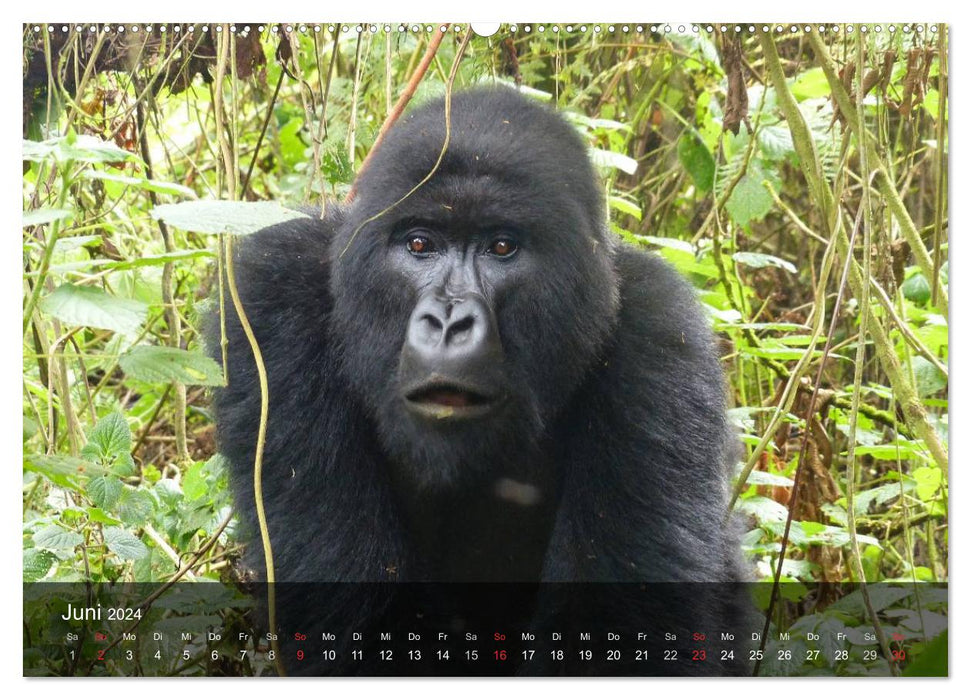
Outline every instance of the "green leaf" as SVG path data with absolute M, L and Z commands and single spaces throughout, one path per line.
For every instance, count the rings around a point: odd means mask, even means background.
M 681 251 L 687 253 L 694 259 L 694 249 L 691 243 L 680 239 L 636 234 L 629 235 L 638 242 L 665 248 Z
M 790 487 L 794 484 L 793 480 L 787 477 L 758 470 L 752 470 L 749 475 L 746 481 L 746 485 L 769 485 L 786 487 Z
M 759 348 L 744 346 L 738 348 L 742 354 L 747 356 L 786 361 L 792 361 L 799 360 L 806 354 L 805 350 L 782 347 L 772 347 L 768 346 Z M 822 357 L 822 350 L 813 350 L 812 357 Z M 830 357 L 832 360 L 841 356 L 831 353 Z
M 700 33 L 682 33 L 678 32 L 667 35 L 673 43 L 682 45 L 692 54 L 702 61 L 707 62 L 716 67 L 721 68 L 720 58 L 714 43 L 708 37 L 704 32 Z
M 639 222 L 642 218 L 642 212 L 640 207 L 634 203 L 618 196 L 609 196 L 609 202 L 610 206 L 620 212 L 632 216 Z
M 937 367 L 924 357 L 920 356 L 913 357 L 912 365 L 918 392 L 922 398 L 938 393 L 948 386 L 948 379 Z
M 889 482 L 877 487 L 865 490 L 856 494 L 854 498 L 854 507 L 858 513 L 867 513 L 872 504 L 882 505 L 899 497 L 908 492 L 913 490 L 915 485 L 914 481 L 908 477 L 904 481 L 902 486 L 899 482 Z
M 732 324 L 733 328 L 743 329 L 760 330 L 785 331 L 812 330 L 803 324 L 780 322 L 769 322 L 765 323 L 742 323 Z
M 118 478 L 114 477 L 99 476 L 89 481 L 87 488 L 87 494 L 92 501 L 100 508 L 107 509 L 111 509 L 118 500 L 122 492 L 122 483 Z
M 120 525 L 121 521 L 105 513 L 101 508 L 93 507 L 89 507 L 87 510 L 87 514 L 90 521 L 110 525 Z
M 74 217 L 74 210 L 70 209 L 64 209 L 45 208 L 23 213 L 22 224 L 24 227 L 41 225 L 68 219 Z
M 789 128 L 783 125 L 761 127 L 757 133 L 757 140 L 763 154 L 768 160 L 777 161 L 783 160 L 795 152 L 794 146 Z
M 751 252 L 735 252 L 732 257 L 736 262 L 752 268 L 777 267 L 792 273 L 797 273 L 797 268 L 791 263 L 778 257 L 766 254 Z
M 89 433 L 87 443 L 81 451 L 82 456 L 98 461 L 106 466 L 121 460 L 124 464 L 129 460 L 132 444 L 131 432 L 127 422 L 122 414 L 116 411 L 104 416 Z M 128 456 L 128 460 L 123 459 Z
M 133 560 L 138 559 L 147 555 L 149 551 L 145 544 L 131 532 L 121 527 L 106 527 L 104 530 L 104 537 L 107 548 L 123 560 Z
M 50 525 L 33 534 L 33 540 L 36 546 L 43 549 L 59 551 L 70 551 L 84 542 L 83 536 L 76 532 L 69 531 L 58 525 Z
M 174 505 L 183 499 L 183 493 L 178 483 L 173 479 L 165 478 L 159 480 L 154 487 L 154 492 L 161 501 L 170 506 Z
M 119 359 L 119 364 L 126 373 L 137 379 L 148 382 L 164 382 L 175 381 L 193 385 L 214 386 L 221 386 L 225 384 L 220 365 L 200 352 L 162 346 L 139 345 L 133 348 Z
M 206 463 L 201 462 L 197 462 L 189 467 L 183 479 L 182 486 L 186 500 L 193 501 L 201 498 L 206 495 L 208 490 L 206 476 Z
M 792 544 L 801 547 L 817 545 L 839 547 L 846 546 L 850 541 L 850 534 L 845 528 L 825 525 L 809 521 L 797 521 L 793 520 L 790 532 L 790 540 Z M 782 535 L 785 525 L 784 521 L 768 521 L 764 523 L 766 528 L 778 536 Z M 858 534 L 857 539 L 861 542 L 875 546 L 881 546 L 877 539 L 871 536 Z
M 801 102 L 807 99 L 824 97 L 829 98 L 831 91 L 828 81 L 822 68 L 816 67 L 805 70 L 799 71 L 797 77 L 791 81 L 790 89 L 797 100 Z
M 147 316 L 148 306 L 142 302 L 130 299 L 117 298 L 99 288 L 69 284 L 63 284 L 41 300 L 40 309 L 71 326 L 84 326 L 110 330 L 131 337 L 137 335 Z
M 922 442 L 916 441 L 911 441 L 904 438 L 898 438 L 894 443 L 858 445 L 854 450 L 857 457 L 864 455 L 870 455 L 876 460 L 895 461 L 898 457 L 904 460 L 923 456 L 925 449 Z M 840 453 L 845 456 L 846 452 Z
M 913 594 L 913 588 L 905 586 L 870 586 L 869 591 L 870 603 L 875 612 L 880 612 L 897 602 Z M 861 591 L 857 589 L 831 604 L 827 612 L 840 612 L 861 620 L 867 619 L 868 613 Z
M 127 489 L 124 494 L 118 507 L 118 515 L 125 524 L 132 526 L 142 525 L 150 518 L 154 511 L 156 503 L 151 494 L 141 490 Z
M 23 551 L 23 580 L 26 582 L 34 582 L 42 579 L 48 574 L 51 568 L 57 560 L 51 552 L 43 550 L 31 548 Z
M 942 471 L 937 467 L 921 466 L 914 470 L 911 475 L 917 483 L 916 491 L 918 498 L 922 501 L 928 501 L 937 493 L 941 486 L 942 482 Z
M 81 478 L 84 474 L 103 473 L 103 469 L 92 464 L 86 460 L 65 455 L 54 455 L 30 454 L 24 456 L 24 470 L 41 474 L 55 484 L 64 488 L 74 489 L 80 485 Z
M 131 186 L 144 190 L 164 194 L 186 197 L 192 199 L 197 198 L 194 190 L 181 184 L 158 181 L 145 178 L 134 177 L 101 171 L 88 170 L 84 172 L 83 177 L 88 180 L 97 180 L 113 182 Z
M 615 120 L 599 118 L 591 118 L 584 114 L 577 112 L 566 110 L 561 113 L 564 118 L 573 123 L 591 130 L 601 129 L 611 131 L 631 131 L 631 126 Z
M 275 202 L 245 202 L 204 200 L 161 205 L 154 208 L 151 212 L 153 218 L 162 220 L 171 225 L 184 230 L 205 234 L 249 235 L 264 228 L 296 219 L 309 219 L 308 215 L 285 207 Z
M 138 159 L 134 154 L 113 144 L 90 135 L 77 135 L 71 134 L 40 142 L 24 140 L 22 150 L 22 160 L 38 162 L 51 158 L 58 162 L 71 161 L 93 163 L 114 163 Z
M 702 140 L 690 131 L 686 131 L 681 136 L 678 142 L 677 151 L 679 159 L 685 169 L 689 174 L 698 190 L 703 193 L 709 192 L 713 188 L 716 167 L 714 157 Z
M 102 269 L 111 270 L 121 270 L 145 267 L 160 266 L 170 262 L 180 262 L 188 260 L 203 258 L 216 258 L 215 254 L 207 250 L 182 250 L 169 253 L 149 256 L 142 256 L 131 260 L 113 261 L 98 264 Z
M 916 658 L 912 660 L 904 670 L 903 675 L 909 677 L 948 677 L 948 630 L 945 630 L 927 644 Z
M 928 302 L 931 297 L 931 289 L 928 281 L 922 273 L 918 272 L 907 279 L 901 286 L 901 290 L 906 298 L 918 304 L 922 305 Z
M 759 177 L 754 177 L 749 174 L 744 175 L 734 189 L 726 205 L 726 209 L 734 221 L 739 225 L 744 225 L 751 221 L 761 220 L 771 209 L 774 203 L 773 199 L 762 183 L 763 178 L 759 172 Z
M 820 523 L 809 521 L 802 521 L 802 529 L 806 535 L 811 536 L 824 532 L 826 530 L 826 526 Z
M 753 496 L 753 497 L 741 499 L 737 502 L 737 509 L 743 513 L 755 517 L 757 521 L 761 524 L 785 522 L 788 512 L 785 506 L 771 499 L 761 496 Z
M 591 159 L 596 166 L 608 169 L 612 168 L 620 170 L 632 176 L 636 171 L 638 167 L 637 161 L 626 155 L 612 151 L 594 148 L 590 150 Z

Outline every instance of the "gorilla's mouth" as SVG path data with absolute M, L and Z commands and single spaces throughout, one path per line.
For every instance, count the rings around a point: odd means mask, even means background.
M 484 415 L 490 411 L 499 403 L 498 398 L 487 394 L 481 390 L 453 383 L 434 382 L 419 386 L 405 393 L 406 403 L 411 410 L 424 416 L 440 419 L 457 418 L 470 418 Z

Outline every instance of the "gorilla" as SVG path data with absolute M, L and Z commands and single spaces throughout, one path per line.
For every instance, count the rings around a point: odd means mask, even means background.
M 604 192 L 579 133 L 552 109 L 507 88 L 474 88 L 415 108 L 392 128 L 357 179 L 352 200 L 243 238 L 234 257 L 239 291 L 269 374 L 269 409 L 262 484 L 278 582 L 479 584 L 488 582 L 617 584 L 622 587 L 599 596 L 586 590 L 572 607 L 594 616 L 611 609 L 620 618 L 644 609 L 658 631 L 727 628 L 740 619 L 740 600 L 709 584 L 742 580 L 735 529 L 726 525 L 728 470 L 736 443 L 726 423 L 723 381 L 710 330 L 690 286 L 657 256 L 622 243 L 608 232 Z M 256 522 L 252 473 L 261 399 L 254 361 L 237 317 L 228 309 L 228 385 L 214 395 L 219 447 L 228 461 L 251 566 L 261 577 L 263 554 Z M 699 584 L 678 609 L 619 592 L 625 584 Z M 385 596 L 330 592 L 318 607 L 342 607 L 360 623 L 387 609 Z M 570 604 L 533 586 L 527 619 L 551 622 Z M 218 323 L 210 323 L 209 346 L 218 347 Z

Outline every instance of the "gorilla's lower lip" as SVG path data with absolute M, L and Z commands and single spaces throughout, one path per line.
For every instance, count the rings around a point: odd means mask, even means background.
M 409 409 L 423 416 L 438 419 L 461 418 L 472 418 L 484 415 L 493 410 L 499 403 L 497 398 L 476 390 L 456 385 L 446 384 L 434 384 L 419 387 L 406 393 L 404 398 Z

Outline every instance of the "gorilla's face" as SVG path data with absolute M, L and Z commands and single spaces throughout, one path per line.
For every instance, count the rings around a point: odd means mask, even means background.
M 444 108 L 440 101 L 416 111 L 393 129 L 362 175 L 334 247 L 334 330 L 342 346 L 342 370 L 375 420 L 381 445 L 419 486 L 441 487 L 502 473 L 503 465 L 523 458 L 567 403 L 598 355 L 617 314 L 617 286 L 602 215 L 601 194 L 583 145 L 572 128 L 550 111 L 505 90 L 458 94 L 454 97 L 448 150 L 429 180 L 444 142 Z

